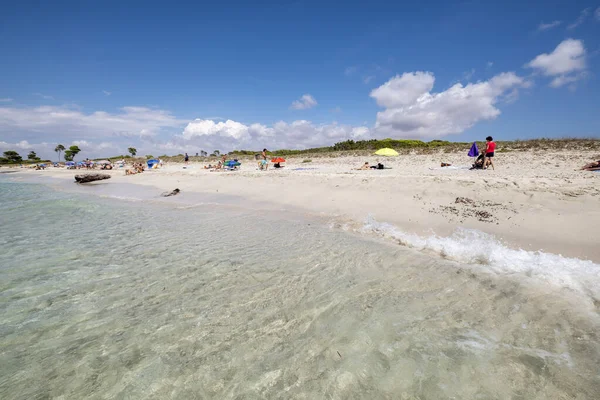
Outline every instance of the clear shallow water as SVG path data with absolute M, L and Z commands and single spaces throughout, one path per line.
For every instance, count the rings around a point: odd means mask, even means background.
M 598 278 L 594 265 L 555 258 L 554 271 L 570 270 L 557 281 L 537 272 L 540 261 L 528 270 L 501 268 L 496 260 L 488 260 L 481 266 L 456 262 L 397 245 L 329 228 L 325 221 L 287 212 L 267 212 L 217 204 L 182 207 L 182 203 L 121 201 L 50 190 L 42 185 L 15 183 L 0 180 L 0 399 L 64 398 L 73 399 L 198 398 L 304 398 L 505 399 L 596 398 L 600 390 L 600 348 L 598 306 L 593 290 Z M 368 228 L 386 232 L 401 242 L 413 240 L 372 222 Z M 461 259 L 454 242 L 443 250 L 447 258 Z M 422 249 L 439 252 L 432 243 Z

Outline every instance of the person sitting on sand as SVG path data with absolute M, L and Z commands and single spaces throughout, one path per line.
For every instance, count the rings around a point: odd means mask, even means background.
M 589 163 L 582 167 L 581 170 L 592 171 L 596 171 L 600 170 L 600 160 L 598 161 Z

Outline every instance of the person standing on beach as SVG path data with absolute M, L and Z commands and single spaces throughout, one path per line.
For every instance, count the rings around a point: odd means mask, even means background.
M 486 137 L 486 148 L 484 153 L 483 164 L 483 169 L 487 168 L 487 162 L 492 160 L 489 160 L 494 157 L 494 155 L 496 144 L 491 136 Z
M 185 153 L 184 161 L 186 165 L 189 163 L 189 157 L 187 153 Z
M 265 169 L 265 171 L 268 167 L 267 156 L 267 150 L 265 147 L 261 153 L 262 159 L 260 162 L 259 168 L 261 169 Z

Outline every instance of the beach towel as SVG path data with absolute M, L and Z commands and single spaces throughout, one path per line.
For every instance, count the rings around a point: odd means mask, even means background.
M 471 157 L 476 157 L 479 155 L 479 151 L 475 141 L 473 144 L 470 149 L 468 153 L 468 156 Z

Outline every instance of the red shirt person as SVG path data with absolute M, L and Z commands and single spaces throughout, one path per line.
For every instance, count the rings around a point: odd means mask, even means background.
M 491 136 L 488 136 L 486 139 L 486 143 L 485 156 L 486 158 L 491 157 L 495 156 L 494 155 L 496 144 Z

